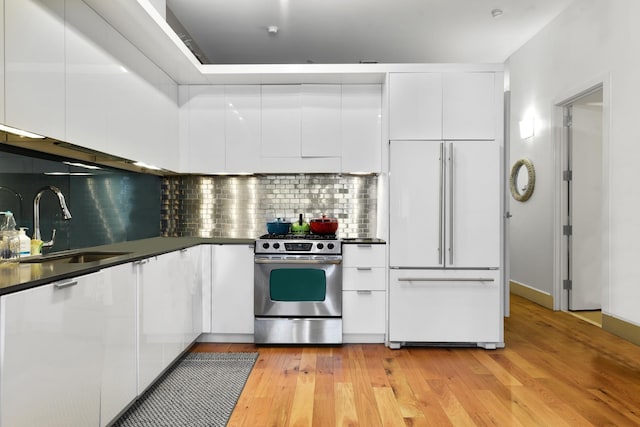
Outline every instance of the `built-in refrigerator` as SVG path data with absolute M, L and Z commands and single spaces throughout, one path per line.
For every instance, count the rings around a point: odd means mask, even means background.
M 500 273 L 501 251 L 501 158 L 499 145 L 493 140 L 428 141 L 424 140 L 395 140 L 390 142 L 390 165 L 389 169 L 390 199 L 389 249 L 390 253 L 389 328 L 389 342 L 393 349 L 409 343 L 471 345 L 492 348 L 503 346 L 502 286 Z

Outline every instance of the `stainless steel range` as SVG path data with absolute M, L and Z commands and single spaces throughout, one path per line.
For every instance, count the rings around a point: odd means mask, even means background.
M 276 235 L 268 234 L 256 239 L 254 261 L 254 312 L 255 318 L 254 339 L 257 344 L 335 344 L 342 343 L 342 261 L 341 242 L 333 235 Z

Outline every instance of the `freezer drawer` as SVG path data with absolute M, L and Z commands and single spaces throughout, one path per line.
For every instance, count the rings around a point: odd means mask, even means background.
M 499 270 L 400 270 L 392 269 L 390 273 L 389 304 L 389 338 L 393 348 L 406 343 L 452 343 L 478 345 L 489 348 L 503 347 L 503 317 L 501 301 L 501 282 Z

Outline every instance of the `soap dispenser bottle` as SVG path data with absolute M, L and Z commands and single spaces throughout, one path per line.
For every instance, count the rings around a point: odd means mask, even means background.
M 27 228 L 23 227 L 20 227 L 19 232 L 19 251 L 20 257 L 23 257 L 31 255 L 31 239 L 27 236 L 26 232 Z

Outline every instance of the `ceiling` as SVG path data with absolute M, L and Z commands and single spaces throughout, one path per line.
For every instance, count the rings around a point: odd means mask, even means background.
M 392 63 L 501 63 L 575 0 L 166 0 L 168 22 L 204 64 L 341 64 L 367 62 Z M 268 26 L 278 26 L 278 33 L 269 33 Z M 501 16 L 491 16 L 494 9 L 502 11 Z

